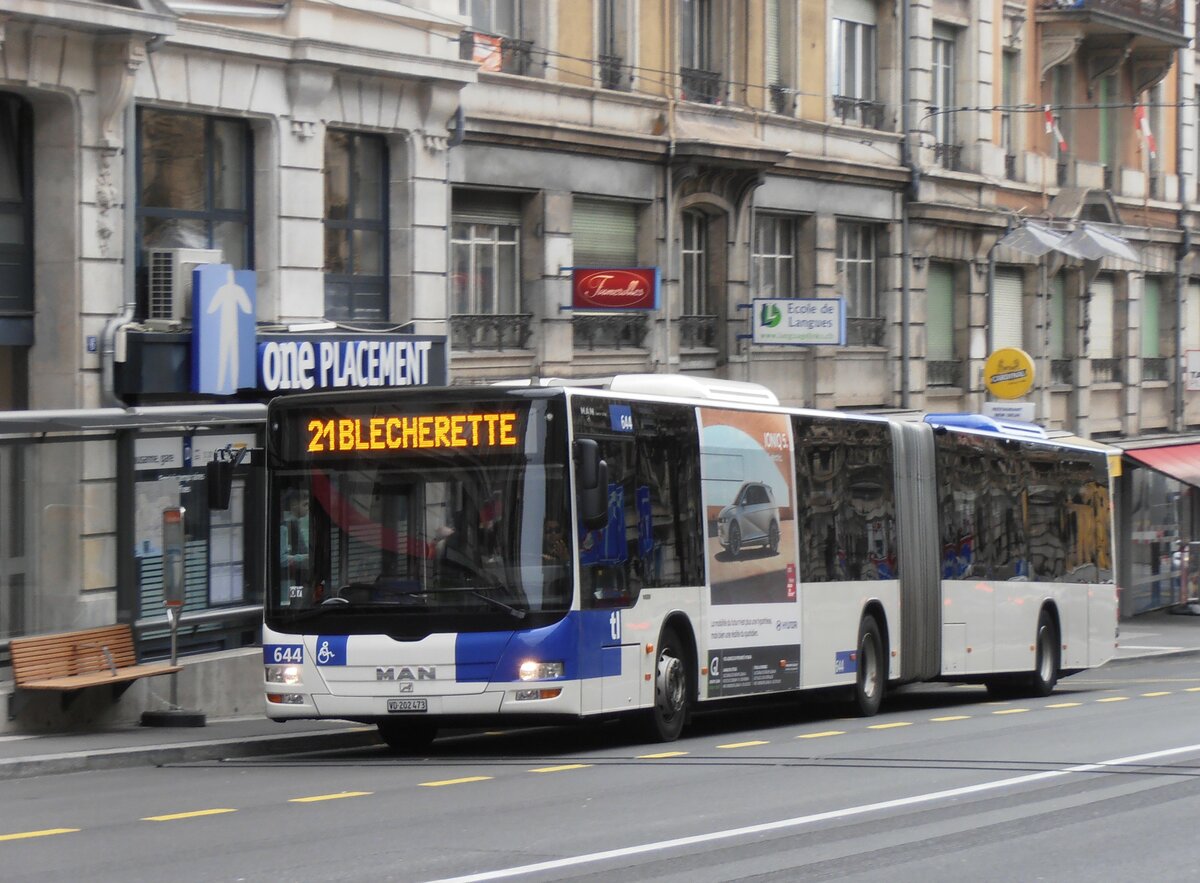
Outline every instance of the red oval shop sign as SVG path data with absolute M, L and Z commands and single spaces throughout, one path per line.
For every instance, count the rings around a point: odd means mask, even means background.
M 573 269 L 573 307 L 577 309 L 634 309 L 651 310 L 657 308 L 658 268 L 626 268 L 622 269 Z

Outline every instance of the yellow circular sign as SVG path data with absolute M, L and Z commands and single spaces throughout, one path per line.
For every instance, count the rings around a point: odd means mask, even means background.
M 1034 363 L 1030 356 L 1020 348 L 1008 347 L 996 350 L 989 356 L 984 365 L 984 385 L 988 391 L 999 398 L 1014 399 L 1024 396 L 1032 389 L 1034 382 Z

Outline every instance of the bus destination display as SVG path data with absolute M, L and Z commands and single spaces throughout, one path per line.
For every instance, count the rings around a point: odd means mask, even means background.
M 457 448 L 478 450 L 512 448 L 520 445 L 517 427 L 518 413 L 513 411 L 450 414 L 329 418 L 309 420 L 306 425 L 306 452 L 316 455 L 379 451 L 452 449 Z

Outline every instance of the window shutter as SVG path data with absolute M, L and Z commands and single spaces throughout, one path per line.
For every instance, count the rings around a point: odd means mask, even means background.
M 1187 287 L 1185 324 L 1186 332 L 1187 349 L 1200 349 L 1200 283 L 1190 282 Z
M 766 0 L 765 31 L 765 75 L 767 86 L 780 82 L 780 38 L 781 34 L 779 0 Z
M 1142 304 L 1141 329 L 1141 358 L 1157 358 L 1161 355 L 1160 348 L 1160 321 L 1161 283 L 1159 279 L 1154 277 L 1145 277 L 1144 282 Z
M 637 205 L 611 201 L 575 199 L 573 213 L 573 262 L 576 267 L 616 268 L 637 266 Z
M 1111 278 L 1097 278 L 1091 283 L 1087 331 L 1088 345 L 1087 357 L 1094 359 L 1110 359 L 1114 357 L 1113 336 L 1113 316 L 1114 286 Z
M 992 313 L 991 320 L 993 349 L 1012 347 L 1024 349 L 1023 336 L 1023 278 L 1019 271 L 1006 270 L 995 273 L 992 303 Z
M 1065 281 L 1063 276 L 1059 273 L 1050 282 L 1048 309 L 1049 330 L 1048 353 L 1050 359 L 1066 359 L 1066 322 Z
M 521 210 L 518 198 L 507 194 L 490 194 L 478 192 L 454 193 L 452 204 L 452 213 L 455 221 L 503 226 L 521 226 Z
M 954 358 L 953 335 L 953 270 L 948 264 L 930 263 L 927 280 L 927 359 L 934 361 L 949 361 Z

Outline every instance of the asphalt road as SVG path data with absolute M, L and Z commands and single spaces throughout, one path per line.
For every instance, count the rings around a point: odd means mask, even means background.
M 772 880 L 934 881 L 939 880 L 1193 880 L 1200 877 L 1200 663 L 1194 657 L 1167 657 L 1103 668 L 1066 679 L 1048 699 L 992 703 L 981 688 L 932 685 L 904 690 L 873 719 L 844 718 L 845 707 L 831 703 L 744 706 L 698 717 L 685 739 L 669 745 L 640 745 L 619 726 L 462 735 L 438 740 L 430 757 L 400 760 L 380 748 L 71 774 L 3 782 L 0 803 L 0 879 L 11 881 L 313 880 L 572 879 L 681 881 Z

